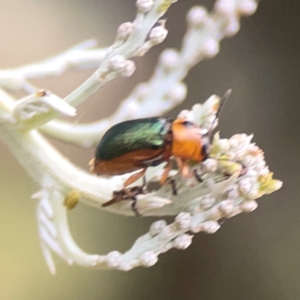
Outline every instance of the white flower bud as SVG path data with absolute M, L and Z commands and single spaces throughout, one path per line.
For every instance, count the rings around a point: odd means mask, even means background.
M 228 23 L 224 31 L 224 35 L 227 37 L 229 37 L 233 36 L 238 32 L 240 28 L 240 24 L 238 18 L 234 16 L 233 15 L 230 19 L 229 17 Z
M 239 12 L 244 15 L 251 15 L 256 12 L 257 6 L 257 2 L 253 0 L 242 0 L 238 7 Z
M 228 216 L 233 212 L 234 208 L 234 204 L 232 200 L 224 200 L 226 201 L 222 201 L 219 206 L 219 211 L 223 214 L 221 215 Z
M 189 111 L 187 110 L 183 110 L 178 114 L 177 118 L 179 118 L 186 119 L 188 115 Z
M 135 267 L 134 263 L 130 262 L 129 263 L 125 262 L 127 263 L 121 263 L 118 268 L 119 269 L 124 271 L 128 271 L 134 268 Z
M 150 230 L 149 230 L 151 235 L 153 235 L 153 236 L 158 234 L 165 228 L 167 224 L 165 220 L 160 220 L 155 222 L 150 226 Z
M 212 38 L 207 41 L 206 41 L 203 49 L 203 53 L 206 57 L 210 58 L 215 56 L 219 51 L 219 42 L 215 39 Z
M 259 175 L 264 176 L 268 175 L 270 172 L 268 167 L 266 165 L 266 167 L 262 169 L 259 173 Z
M 112 57 L 109 62 L 109 65 L 112 70 L 116 72 L 120 72 L 123 71 L 126 65 L 126 60 L 124 56 L 120 55 L 115 55 L 117 56 Z
M 228 199 L 234 200 L 235 199 L 239 197 L 239 193 L 236 186 L 234 186 L 228 190 L 228 194 L 227 195 Z
M 162 25 L 154 27 L 150 32 L 149 37 L 150 41 L 151 39 L 152 44 L 156 45 L 162 43 L 165 39 L 168 33 L 169 32 L 165 29 L 164 24 Z
M 208 196 L 204 196 L 202 200 L 201 201 L 200 206 L 203 210 L 207 210 L 211 208 L 215 203 L 215 198 Z
M 251 212 L 255 210 L 258 206 L 257 202 L 255 201 L 248 201 L 244 202 L 241 206 L 242 211 L 245 212 Z
M 191 245 L 193 236 L 191 235 L 185 234 L 181 234 L 183 235 L 179 235 L 174 241 L 174 248 L 181 250 L 183 250 L 190 246 Z
M 185 213 L 183 212 L 179 214 L 178 214 L 175 219 L 175 223 L 178 227 L 180 229 L 188 229 L 190 225 L 191 219 L 191 215 L 189 213 Z
M 215 4 L 214 9 L 219 12 L 225 14 L 230 14 L 230 15 L 234 13 L 235 11 L 235 2 L 231 0 L 218 0 Z
M 252 189 L 247 195 L 247 198 L 250 200 L 254 200 L 258 198 L 259 198 L 260 194 L 258 190 L 259 189 L 254 188 L 256 189 Z
M 128 38 L 132 32 L 133 28 L 133 27 L 131 22 L 128 22 L 121 24 L 118 29 L 117 32 L 117 39 L 119 39 L 124 40 Z
M 205 233 L 211 234 L 215 233 L 220 227 L 219 223 L 215 221 L 207 221 L 202 224 L 202 231 L 207 232 Z
M 221 153 L 224 153 L 229 150 L 230 145 L 228 140 L 226 139 L 222 139 L 218 140 L 215 144 L 220 150 Z
M 238 184 L 238 188 L 239 190 L 242 194 L 246 194 L 249 193 L 251 189 L 253 184 L 252 185 L 252 181 L 247 178 L 244 178 L 246 179 L 242 179 Z
M 178 51 L 177 51 L 173 49 L 167 49 L 163 51 L 160 56 L 160 62 L 163 67 L 169 71 L 176 67 L 178 63 L 179 57 Z
M 125 63 L 124 69 L 121 71 L 121 75 L 124 77 L 129 77 L 134 73 L 135 69 L 136 69 L 135 64 L 134 62 L 130 60 L 126 60 Z
M 190 26 L 196 27 L 203 24 L 207 21 L 208 17 L 206 9 L 200 6 L 194 6 L 194 7 L 190 9 L 187 15 L 187 22 L 188 22 Z
M 192 225 L 190 230 L 194 233 L 200 233 L 198 232 L 202 231 L 202 224 L 196 224 Z
M 136 5 L 137 8 L 139 12 L 144 13 L 148 12 L 152 7 L 154 3 L 154 1 L 152 0 L 137 0 Z
M 171 242 L 167 243 L 160 251 L 160 253 L 164 253 L 168 251 L 173 248 L 173 243 Z
M 166 240 L 171 238 L 174 231 L 171 227 L 172 226 L 167 226 L 164 228 L 163 229 L 160 235 L 161 239 Z
M 158 258 L 156 254 L 152 251 L 148 251 L 144 253 L 140 256 L 140 263 L 145 267 L 150 267 L 154 265 L 158 260 Z
M 120 259 L 122 255 L 120 252 L 116 251 L 112 251 L 106 255 L 105 260 L 106 263 L 109 268 L 114 268 L 118 267 L 120 263 Z
M 187 88 L 185 84 L 181 82 L 182 83 L 178 82 L 171 88 L 167 95 L 167 96 L 171 101 L 172 99 L 175 103 L 179 103 L 185 99 L 187 91 Z
M 201 166 L 203 167 L 203 171 L 207 173 L 212 173 L 216 171 L 217 169 L 218 164 L 216 159 L 210 158 L 206 159 L 206 160 L 202 162 Z

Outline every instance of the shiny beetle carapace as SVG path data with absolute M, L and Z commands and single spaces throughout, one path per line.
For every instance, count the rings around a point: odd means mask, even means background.
M 135 200 L 136 195 L 142 192 L 142 187 L 131 190 L 126 188 L 144 175 L 148 167 L 152 166 L 156 166 L 164 162 L 167 163 L 159 183 L 163 184 L 167 178 L 171 168 L 171 158 L 175 156 L 180 170 L 185 177 L 190 174 L 187 163 L 190 161 L 201 162 L 208 158 L 210 141 L 211 129 L 207 134 L 203 135 L 199 126 L 185 119 L 178 118 L 174 120 L 170 118 L 162 117 L 154 117 L 150 118 L 135 119 L 119 123 L 110 128 L 104 135 L 96 149 L 95 159 L 91 161 L 92 171 L 98 175 L 106 175 L 110 176 L 126 174 L 131 172 L 138 171 L 132 175 L 125 181 L 123 190 L 114 192 L 114 198 L 110 201 L 103 204 L 103 206 L 107 206 L 120 200 L 129 199 Z M 221 100 L 216 115 L 217 118 L 221 108 L 231 92 L 229 89 Z M 195 174 L 197 179 L 201 182 L 201 178 Z M 143 186 L 146 186 L 145 179 Z M 174 186 L 173 193 L 176 193 Z

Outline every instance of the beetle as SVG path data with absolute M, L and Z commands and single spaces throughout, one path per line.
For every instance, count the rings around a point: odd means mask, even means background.
M 90 163 L 91 167 L 91 171 L 99 175 L 106 175 L 110 176 L 119 175 L 139 171 L 133 174 L 125 181 L 123 190 L 113 192 L 113 199 L 103 204 L 104 208 L 120 200 L 133 199 L 132 208 L 138 216 L 138 213 L 135 207 L 136 201 L 136 195 L 146 193 L 146 185 L 145 174 L 148 167 L 153 167 L 165 162 L 167 163 L 160 180 L 161 185 L 165 183 L 172 166 L 171 158 L 175 156 L 180 171 L 184 177 L 188 177 L 191 173 L 188 167 L 188 162 L 193 161 L 198 163 L 203 161 L 208 158 L 209 154 L 210 138 L 213 127 L 222 107 L 232 91 L 228 90 L 220 101 L 219 107 L 210 130 L 205 134 L 201 134 L 201 128 L 194 123 L 182 118 L 173 119 L 166 117 L 154 117 L 130 120 L 119 123 L 111 127 L 104 135 L 96 148 L 95 158 Z M 127 187 L 142 177 L 144 178 L 144 182 L 141 187 L 127 188 Z M 198 181 L 202 181 L 201 177 L 195 172 L 195 176 Z M 176 194 L 176 187 L 172 181 L 173 194 Z

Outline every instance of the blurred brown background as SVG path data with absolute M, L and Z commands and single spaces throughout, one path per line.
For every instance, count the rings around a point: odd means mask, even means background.
M 238 35 L 222 42 L 220 54 L 212 60 L 205 61 L 192 70 L 186 80 L 189 87 L 189 93 L 184 105 L 168 114 L 174 117 L 181 108 L 190 108 L 193 103 L 201 102 L 214 93 L 221 94 L 230 87 L 234 92 L 221 117 L 220 124 L 221 135 L 226 138 L 236 133 L 256 134 L 254 139 L 265 152 L 267 161 L 276 178 L 283 180 L 284 186 L 280 191 L 259 200 L 259 207 L 255 212 L 238 216 L 226 222 L 215 235 L 199 234 L 195 236 L 193 244 L 183 252 L 174 250 L 161 256 L 158 263 L 150 269 L 139 268 L 127 273 L 116 271 L 97 271 L 67 266 L 56 257 L 58 273 L 54 278 L 50 275 L 43 260 L 38 240 L 35 216 L 35 202 L 29 198 L 38 188 L 16 162 L 4 145 L 0 144 L 0 204 L 0 300 L 47 299 L 51 300 L 76 299 L 96 300 L 101 299 L 128 299 L 241 300 L 296 300 L 300 299 L 300 156 L 300 83 L 299 79 L 300 57 L 300 1 L 275 0 L 261 1 L 256 15 L 242 20 L 242 26 Z M 134 0 L 51 0 L 12 0 L 8 1 L 0 0 L 0 68 L 13 67 L 37 61 L 58 53 L 84 40 L 96 37 L 103 48 L 112 42 L 119 24 L 133 19 L 135 11 Z M 138 70 L 130 79 L 118 79 L 108 84 L 81 107 L 77 120 L 82 121 L 96 120 L 113 112 L 123 98 L 127 96 L 136 83 L 149 77 L 159 53 L 166 47 L 179 47 L 185 28 L 185 13 L 194 4 L 202 4 L 211 7 L 213 0 L 181 0 L 169 10 L 167 26 L 169 34 L 165 43 L 154 48 L 143 58 L 137 60 Z M 87 252 L 104 253 L 113 250 L 126 251 L 137 237 L 147 231 L 153 219 L 127 218 L 106 213 L 81 205 L 70 214 L 71 227 L 76 240 Z M 61 96 L 66 95 L 81 83 L 92 71 L 69 73 L 62 78 L 36 81 L 39 86 L 47 88 Z M 92 149 L 82 150 L 69 145 L 56 144 L 75 162 L 87 170 L 87 163 L 94 153 Z

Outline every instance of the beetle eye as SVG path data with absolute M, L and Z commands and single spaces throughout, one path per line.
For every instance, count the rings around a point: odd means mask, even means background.
M 190 128 L 195 127 L 194 123 L 193 123 L 189 121 L 183 121 L 182 123 L 185 127 Z

